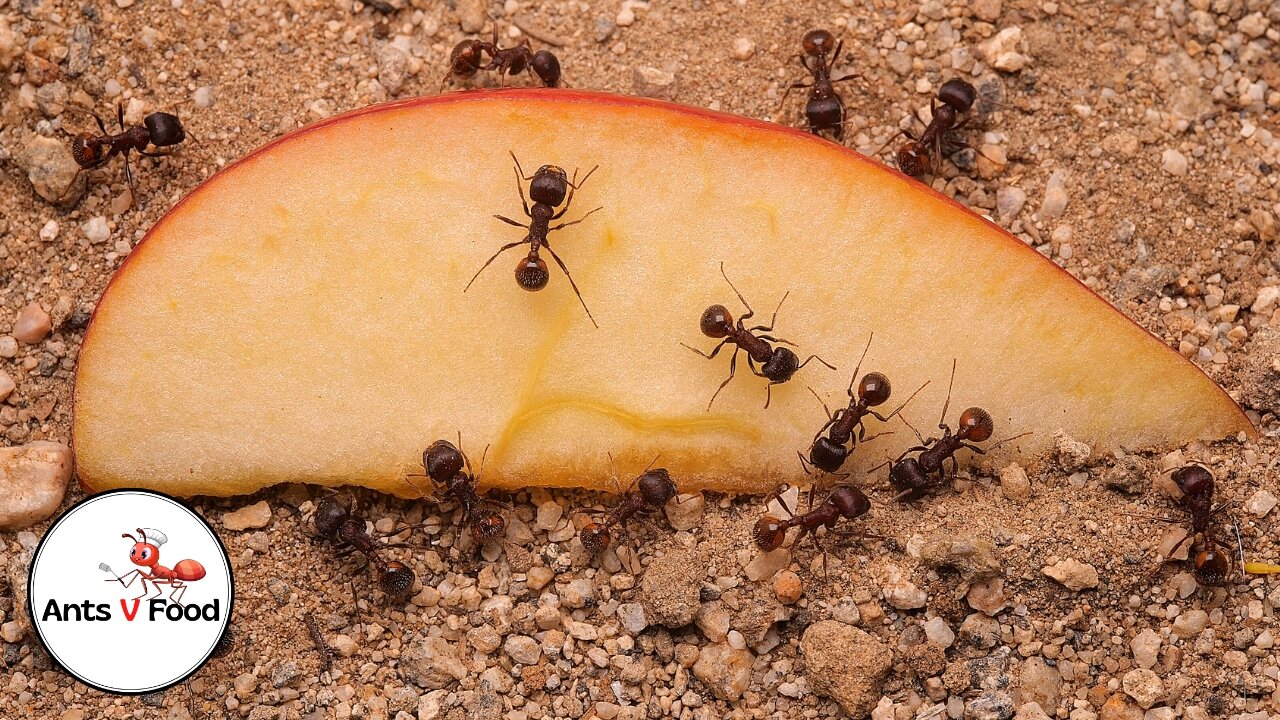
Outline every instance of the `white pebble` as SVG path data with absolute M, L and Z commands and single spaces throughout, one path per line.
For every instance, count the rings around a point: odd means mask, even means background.
M 1272 511 L 1276 506 L 1278 501 L 1275 495 L 1266 489 L 1260 489 L 1253 494 L 1244 504 L 1244 510 L 1257 517 L 1264 517 Z
M 635 21 L 635 14 L 629 5 L 624 5 L 618 13 L 615 19 L 616 26 L 624 27 L 630 27 Z
M 59 224 L 56 220 L 50 219 L 44 225 L 39 232 L 39 236 L 43 242 L 49 242 L 57 238 L 60 230 Z
M 89 242 L 93 244 L 99 244 L 105 242 L 110 236 L 110 229 L 105 216 L 97 216 L 92 218 L 81 226 L 81 228 Z
M 213 89 L 209 86 L 200 86 L 194 93 L 193 98 L 196 105 L 201 108 L 209 108 L 213 106 L 214 102 L 214 98 Z
M 747 60 L 753 56 L 756 48 L 755 44 L 751 39 L 744 37 L 739 37 L 734 40 L 732 46 L 732 52 L 734 59 L 741 61 Z
M 1162 167 L 1164 171 L 1173 176 L 1182 176 L 1186 174 L 1188 167 L 1188 162 L 1186 158 L 1182 153 L 1175 149 L 1170 148 L 1163 151 L 1162 156 Z

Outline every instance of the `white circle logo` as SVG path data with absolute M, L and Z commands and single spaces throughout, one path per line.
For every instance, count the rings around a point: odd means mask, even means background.
M 34 553 L 28 584 L 28 610 L 39 638 L 56 663 L 82 683 L 103 691 L 123 695 L 156 692 L 185 680 L 208 660 L 229 625 L 233 600 L 233 584 L 227 551 L 209 524 L 191 509 L 163 494 L 141 490 L 117 490 L 95 495 L 71 507 L 51 526 Z

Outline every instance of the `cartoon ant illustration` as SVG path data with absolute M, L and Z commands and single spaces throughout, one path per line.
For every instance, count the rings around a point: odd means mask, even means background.
M 141 540 L 128 533 L 123 533 L 122 537 L 131 539 L 135 543 L 129 553 L 130 560 L 140 567 L 122 576 L 117 575 L 105 562 L 98 565 L 101 570 L 115 575 L 114 581 L 118 581 L 127 589 L 136 578 L 141 580 L 143 591 L 137 599 L 144 597 L 151 591 L 147 589 L 147 581 L 151 582 L 158 596 L 163 593 L 159 585 L 166 584 L 171 588 L 169 600 L 180 606 L 187 587 L 186 583 L 197 581 L 205 577 L 207 571 L 199 562 L 189 559 L 181 560 L 171 569 L 160 565 L 160 547 L 169 540 L 165 534 L 155 529 L 136 528 Z M 124 578 L 130 578 L 127 583 Z

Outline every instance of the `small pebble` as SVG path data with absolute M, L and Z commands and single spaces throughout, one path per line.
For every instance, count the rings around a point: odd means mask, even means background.
M 14 358 L 18 353 L 18 343 L 16 339 L 10 335 L 4 335 L 0 337 L 0 358 Z
M 1270 513 L 1277 505 L 1277 497 L 1267 489 L 1259 489 L 1244 503 L 1244 510 L 1249 513 L 1259 518 L 1264 517 Z
M 774 578 L 774 591 L 779 601 L 788 605 L 797 602 L 803 594 L 803 586 L 798 575 L 790 570 L 785 570 L 776 574 Z
M 39 232 L 40 239 L 45 242 L 50 242 L 58 237 L 60 226 L 56 220 L 50 219 L 44 224 Z
M 1134 669 L 1124 675 L 1122 681 L 1122 687 L 1125 694 L 1132 698 L 1144 709 L 1148 709 L 1164 698 L 1165 690 L 1163 683 L 1157 674 L 1148 669 Z
M 1186 175 L 1188 168 L 1188 162 L 1186 158 L 1182 153 L 1175 149 L 1170 148 L 1163 151 L 1162 156 L 1162 169 L 1167 173 L 1176 177 Z
M 639 96 L 669 100 L 674 98 L 676 91 L 676 77 L 674 73 L 652 67 L 642 66 L 635 68 L 633 75 L 633 89 Z
M 1137 665 L 1141 668 L 1152 668 L 1157 661 L 1160 648 L 1163 640 L 1159 634 L 1150 629 L 1144 629 L 1131 641 L 1130 647 Z
M 1071 590 L 1078 591 L 1097 587 L 1099 583 L 1099 577 L 1095 568 L 1091 565 L 1072 559 L 1065 559 L 1051 566 L 1043 567 L 1042 572 Z
M 939 617 L 934 617 L 923 624 L 923 629 L 927 638 L 931 641 L 945 648 L 951 647 L 955 640 L 955 634 L 943 619 Z
M 222 520 L 226 529 L 234 531 L 263 528 L 271 522 L 272 514 L 269 504 L 264 500 L 223 515 Z
M 42 342 L 51 331 L 52 327 L 50 315 L 37 303 L 33 302 L 23 308 L 18 314 L 15 320 L 11 334 L 13 338 L 22 343 L 32 345 Z
M 1050 176 L 1046 185 L 1045 195 L 1038 215 L 1043 220 L 1051 221 L 1059 218 L 1065 210 L 1069 197 L 1065 187 L 1066 179 L 1062 171 L 1055 171 Z
M 751 39 L 744 37 L 739 37 L 734 40 L 732 44 L 732 55 L 735 60 L 744 61 L 750 59 L 754 54 L 756 48 L 755 44 Z
M 7 371 L 0 369 L 0 402 L 5 401 L 16 388 L 16 383 Z
M 84 223 L 81 228 L 87 240 L 92 244 L 100 244 L 108 240 L 110 236 L 110 230 L 106 216 L 95 216 Z
M 1000 470 L 999 474 L 1001 490 L 1006 498 L 1017 501 L 1022 501 L 1028 499 L 1030 495 L 1030 485 L 1028 476 L 1025 470 L 1016 463 L 1012 463 Z
M 1019 214 L 1025 205 L 1027 198 L 1026 192 L 1020 188 L 1010 186 L 997 189 L 996 204 L 999 217 L 1004 220 L 1011 220 Z
M 51 516 L 63 499 L 72 471 L 73 462 L 70 448 L 66 444 L 40 440 L 20 446 L 0 448 L 0 530 L 13 531 L 25 528 Z
M 214 105 L 215 99 L 212 87 L 208 86 L 200 86 L 193 92 L 193 101 L 198 107 L 206 109 Z

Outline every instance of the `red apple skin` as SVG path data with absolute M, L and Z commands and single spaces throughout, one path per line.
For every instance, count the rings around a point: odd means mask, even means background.
M 1166 354 L 1199 374 L 1217 397 L 1213 401 L 1200 398 L 1200 404 L 1218 416 L 1211 435 L 1202 432 L 1195 437 L 1168 437 L 1156 445 L 1171 446 L 1195 439 L 1216 439 L 1238 433 L 1254 438 L 1258 433 L 1235 402 L 1198 368 L 1107 303 L 1085 285 L 997 225 L 925 185 L 856 152 L 797 129 L 744 117 L 650 99 L 576 90 L 506 89 L 469 91 L 395 101 L 347 112 L 299 129 L 275 139 L 219 171 L 180 200 L 135 247 L 108 283 L 86 331 L 77 364 L 84 363 L 96 347 L 95 334 L 101 316 L 110 312 L 113 289 L 153 255 L 155 243 L 151 242 L 167 221 L 209 197 L 213 189 L 266 158 L 289 152 L 289 146 L 311 135 L 371 116 L 455 104 L 517 103 L 527 106 L 545 104 L 557 108 L 580 105 L 589 112 L 610 108 L 640 113 L 645 110 L 658 111 L 670 117 L 684 116 L 690 124 L 701 123 L 717 126 L 710 131 L 739 135 L 743 142 L 790 144 L 800 152 L 803 146 L 818 146 L 821 153 L 838 153 L 860 172 L 877 176 L 889 194 L 909 194 L 918 198 L 910 207 L 896 208 L 896 212 L 919 212 L 942 213 L 945 206 L 965 215 L 970 222 L 982 226 L 980 243 L 1003 243 L 1015 266 L 1045 269 L 1071 281 L 1081 293 L 1107 308 L 1128 327 L 1144 335 L 1151 346 L 1149 352 Z M 775 478 L 752 481 L 739 477 L 723 481 L 703 475 L 684 486 L 761 492 L 774 486 Z M 83 487 L 90 492 L 119 486 L 118 482 L 106 480 L 98 484 L 89 472 L 78 474 Z M 515 488 L 529 477 L 519 474 L 512 477 L 490 479 L 490 485 Z M 568 482 L 537 483 L 555 485 L 571 484 L 608 489 L 597 480 L 578 478 Z M 369 486 L 410 497 L 415 493 L 376 482 Z M 825 397 L 833 409 L 841 403 L 840 393 L 828 392 Z M 78 411 L 79 397 L 72 397 Z M 821 426 L 820 415 L 812 425 Z M 1034 445 L 1044 448 L 1043 438 Z M 931 378 L 937 384 L 943 381 L 941 377 Z

